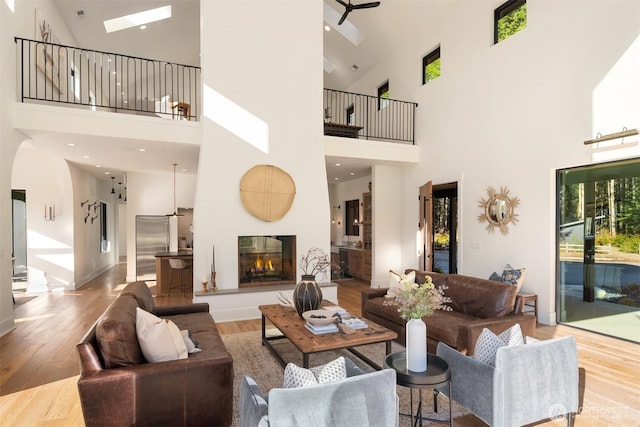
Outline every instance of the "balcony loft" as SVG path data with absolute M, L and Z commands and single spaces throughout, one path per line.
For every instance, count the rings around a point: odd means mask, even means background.
M 92 50 L 16 37 L 18 56 L 19 100 L 23 103 L 35 103 L 69 107 L 95 111 L 122 113 L 178 120 L 199 121 L 201 115 L 202 95 L 201 68 L 193 66 Z M 323 90 L 324 134 L 328 136 L 390 142 L 414 145 L 416 103 L 328 89 Z

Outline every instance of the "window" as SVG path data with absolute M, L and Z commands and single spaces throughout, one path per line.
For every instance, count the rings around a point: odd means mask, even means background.
M 349 125 L 354 125 L 355 123 L 355 111 L 354 106 L 352 103 L 346 110 L 346 124 Z
M 509 0 L 494 11 L 494 43 L 497 43 L 525 28 L 527 24 L 527 19 L 526 0 Z
M 440 76 L 441 72 L 440 67 L 440 47 L 437 48 L 425 56 L 422 63 L 423 69 L 423 79 L 422 83 L 423 85 L 432 80 Z
M 389 83 L 387 80 L 386 82 L 381 85 L 378 89 L 378 110 L 380 110 L 384 108 L 388 105 L 388 99 L 390 98 Z

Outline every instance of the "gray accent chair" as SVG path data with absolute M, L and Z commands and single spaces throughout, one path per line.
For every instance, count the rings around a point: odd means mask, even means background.
M 239 394 L 240 427 L 286 427 L 293 426 L 316 427 L 340 426 L 361 427 L 380 427 L 399 426 L 398 397 L 396 391 L 396 373 L 391 368 L 366 374 L 350 360 L 345 358 L 347 369 L 347 379 L 300 388 L 275 388 L 270 390 L 267 397 L 251 377 L 245 375 L 241 382 Z
M 547 419 L 555 419 L 566 416 L 569 427 L 573 426 L 573 415 L 578 412 L 579 400 L 579 373 L 576 342 L 574 337 L 569 336 L 515 346 L 499 348 L 496 355 L 495 367 L 480 362 L 455 350 L 443 343 L 438 343 L 437 354 L 448 362 L 452 374 L 451 391 L 453 400 L 469 410 L 484 422 L 494 427 L 509 427 L 520 426 Z M 445 395 L 447 390 L 441 389 Z

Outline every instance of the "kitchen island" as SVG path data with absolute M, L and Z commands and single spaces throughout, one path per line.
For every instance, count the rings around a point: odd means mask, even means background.
M 176 270 L 174 274 L 173 283 L 171 283 L 171 272 L 172 270 L 169 263 L 169 258 L 178 258 L 183 260 L 192 265 L 193 259 L 192 251 L 181 251 L 177 252 L 166 252 L 156 253 L 156 296 L 165 296 L 169 295 L 170 286 L 180 286 L 181 275 L 179 270 Z M 184 277 L 185 283 L 185 294 L 193 293 L 193 267 L 183 272 L 182 277 Z

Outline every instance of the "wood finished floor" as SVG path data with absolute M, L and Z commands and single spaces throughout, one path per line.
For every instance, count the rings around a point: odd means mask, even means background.
M 5 426 L 82 426 L 83 422 L 76 385 L 79 369 L 75 346 L 98 317 L 117 295 L 125 284 L 126 265 L 121 263 L 76 291 L 39 294 L 37 298 L 15 307 L 16 329 L 0 338 L 0 425 Z M 537 337 L 541 339 L 569 335 L 575 336 L 578 344 L 580 366 L 585 372 L 583 411 L 576 418 L 575 427 L 640 426 L 640 345 L 603 336 L 564 326 L 538 326 Z M 340 283 L 338 290 L 339 304 L 352 313 L 360 315 L 360 291 L 368 285 L 353 279 Z M 260 320 L 218 323 L 221 334 L 228 334 L 260 330 Z M 156 305 L 172 305 L 189 301 L 176 292 L 173 296 L 156 298 Z M 485 426 L 473 416 L 458 418 L 454 424 L 458 427 Z M 550 426 L 564 425 L 554 420 L 537 425 Z

